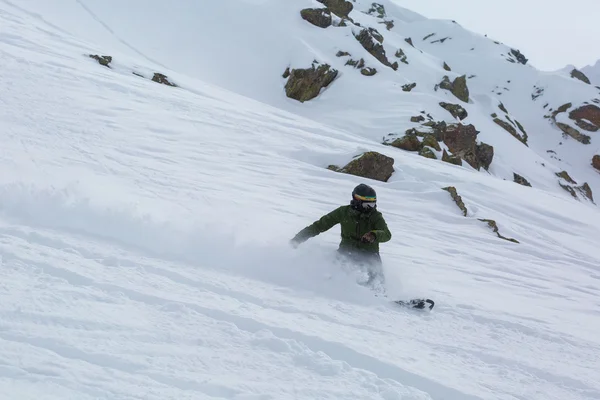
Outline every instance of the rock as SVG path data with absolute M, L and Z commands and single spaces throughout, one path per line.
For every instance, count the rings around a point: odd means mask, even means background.
M 437 159 L 437 158 L 434 152 L 428 147 L 424 147 L 419 151 L 419 155 L 424 156 L 422 157 L 433 159 Z
M 376 180 L 384 182 L 387 182 L 394 172 L 393 164 L 395 159 L 376 152 L 368 152 L 361 155 L 339 170 L 339 172 Z
M 329 85 L 334 81 L 338 74 L 337 70 L 331 68 L 328 64 L 324 64 L 317 67 L 313 64 L 311 68 L 303 69 L 294 69 L 290 71 L 290 75 L 285 86 L 286 95 L 290 98 L 303 102 L 310 100 L 318 96 L 321 90 Z
M 591 201 L 594 202 L 592 190 L 588 183 L 587 182 L 582 185 L 583 186 L 576 187 L 577 190 L 587 198 Z
M 519 50 L 515 49 L 511 49 L 510 53 L 517 61 L 518 62 L 524 65 L 526 65 L 528 61 L 528 60 Z
M 508 112 L 506 108 L 503 104 L 504 103 L 500 103 L 498 106 L 498 108 L 504 112 L 504 113 L 508 114 Z
M 458 77 L 451 83 L 448 76 L 444 76 L 443 80 L 438 86 L 443 89 L 448 90 L 456 97 L 460 100 L 464 102 L 468 103 L 469 99 L 469 91 L 466 80 L 466 75 L 461 75 L 463 76 Z
M 287 68 L 286 69 L 282 75 L 283 78 L 286 79 L 291 75 L 291 72 L 289 67 Z
M 573 110 L 569 114 L 569 118 L 576 121 L 576 122 L 581 128 L 592 132 L 597 132 L 600 128 L 600 107 L 592 104 L 588 104 L 590 105 L 585 105 Z
M 411 122 L 413 122 L 417 123 L 425 121 L 425 117 L 424 117 L 421 115 L 417 116 L 414 116 L 410 118 Z
M 453 155 L 449 155 L 445 149 L 443 151 L 442 157 L 442 161 L 450 163 L 455 165 L 462 166 L 462 160 L 460 157 Z
M 322 28 L 326 28 L 332 25 L 332 18 L 331 13 L 329 9 L 315 8 L 310 8 L 301 10 L 301 17 L 308 22 L 318 27 Z
M 379 40 L 377 35 L 381 36 L 376 30 L 370 29 L 362 29 L 358 35 L 355 35 L 355 37 L 363 47 L 366 50 L 374 57 L 384 65 L 392 68 L 392 65 L 387 58 L 384 48 Z
M 600 171 L 600 155 L 594 155 L 592 159 L 592 166 L 596 169 Z
M 438 142 L 438 141 L 434 135 L 430 134 L 425 134 L 422 141 L 422 146 L 428 146 L 435 149 L 437 151 L 441 151 L 441 147 Z
M 468 211 L 460 195 L 458 195 L 456 188 L 452 186 L 442 188 L 450 193 L 452 199 L 455 203 L 460 209 L 463 213 L 463 214 L 466 218 Z
M 478 166 L 474 168 L 478 169 L 482 167 L 487 171 L 492 163 L 494 155 L 494 148 L 490 145 L 483 142 L 476 146 L 476 153 L 475 151 L 476 159 L 474 162 Z
M 376 74 L 377 72 L 378 71 L 374 68 L 368 67 L 361 69 L 361 74 L 365 76 L 372 76 Z
M 360 69 L 364 68 L 365 64 L 364 58 L 363 60 L 361 57 L 361 59 L 357 61 L 358 60 L 349 59 L 346 63 L 345 65 L 348 65 L 353 66 L 358 69 Z
M 582 72 L 574 68 L 571 72 L 570 75 L 571 77 L 579 80 L 587 84 L 591 84 L 591 83 L 588 77 Z
M 164 75 L 160 73 L 154 73 L 154 75 L 152 79 L 152 81 L 169 86 L 174 87 L 178 86 L 168 80 L 167 76 Z
M 468 117 L 468 114 L 466 110 L 461 106 L 457 104 L 446 103 L 444 102 L 440 102 L 439 105 L 446 110 L 451 113 L 452 116 L 457 119 L 462 120 Z
M 353 9 L 353 5 L 349 1 L 341 0 L 316 0 L 323 4 L 333 13 L 339 17 L 349 19 L 349 14 Z
M 568 185 L 564 185 L 560 183 L 559 182 L 560 187 L 564 189 L 564 190 L 568 192 L 576 199 L 578 198 L 578 197 L 575 191 L 572 187 Z
M 573 180 L 570 176 L 567 171 L 561 171 L 560 173 L 556 173 L 556 177 L 557 176 L 562 179 L 563 179 L 569 183 L 577 185 L 577 182 Z
M 419 151 L 422 147 L 421 143 L 416 135 L 407 134 L 402 137 L 395 140 L 391 143 L 391 146 L 404 150 L 411 151 Z
M 417 85 L 416 83 L 412 83 L 410 84 L 406 84 L 402 86 L 402 90 L 405 92 L 411 92 Z
M 452 153 L 459 156 L 474 153 L 477 140 L 477 134 L 479 133 L 472 124 L 468 125 L 451 124 L 447 126 L 443 137 L 443 141 Z
M 386 16 L 385 8 L 382 4 L 376 3 L 372 3 L 371 7 L 366 13 L 370 15 L 374 15 L 379 18 L 385 18 Z
M 591 140 L 590 136 L 583 134 L 576 129 L 567 124 L 560 122 L 556 122 L 557 127 L 562 130 L 565 134 L 570 136 L 576 140 L 583 144 L 590 144 Z
M 445 61 L 443 64 L 443 68 L 447 71 L 451 71 L 451 69 Z
M 494 233 L 496 233 L 499 238 L 515 243 L 519 243 L 516 239 L 508 238 L 503 236 L 499 233 L 499 229 L 497 225 L 496 221 L 488 219 L 480 219 L 478 220 L 487 223 L 488 227 L 492 229 Z
M 106 67 L 111 68 L 109 64 L 112 62 L 112 56 L 105 56 L 93 55 L 89 55 L 90 58 L 97 60 L 99 64 Z
M 351 56 L 351 54 L 347 52 L 341 51 L 337 51 L 339 52 L 335 55 L 338 57 Z
M 398 49 L 395 54 L 396 57 L 400 59 L 400 61 L 408 65 L 409 64 L 407 60 L 407 56 L 406 55 L 402 49 Z
M 407 37 L 409 38 L 405 38 L 405 41 L 413 47 L 414 47 L 414 45 L 412 39 L 413 38 Z
M 524 186 L 530 187 L 532 186 L 527 179 L 526 179 L 522 176 L 516 173 L 513 173 L 513 180 L 514 182 Z
M 500 126 L 508 132 L 514 137 L 520 141 L 524 144 L 527 145 L 527 138 L 520 135 L 513 126 L 509 123 L 505 121 L 495 117 L 493 121 Z
M 393 20 L 385 20 L 381 22 L 380 23 L 385 25 L 387 30 L 390 31 L 394 28 L 395 25 Z

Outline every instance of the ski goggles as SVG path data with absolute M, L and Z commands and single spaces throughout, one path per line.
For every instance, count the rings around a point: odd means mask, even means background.
M 354 195 L 355 199 L 360 200 L 364 202 L 371 202 L 375 203 L 376 201 L 376 197 L 374 196 L 361 196 L 357 194 Z
M 376 208 L 376 202 L 364 202 L 364 200 L 361 204 L 362 208 L 367 209 L 372 209 Z

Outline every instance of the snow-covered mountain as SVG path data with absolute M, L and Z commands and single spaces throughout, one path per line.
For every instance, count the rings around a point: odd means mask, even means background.
M 599 60 L 593 65 L 589 65 L 581 69 L 583 73 L 587 76 L 593 85 L 597 85 L 600 86 L 600 60 Z
M 575 70 L 544 74 L 527 65 L 525 54 L 445 21 L 430 20 L 385 1 L 240 0 L 204 1 L 112 0 L 0 1 L 0 135 L 0 398 L 37 399 L 342 399 L 600 399 L 597 376 L 600 318 L 600 213 L 590 197 L 600 191 L 600 179 L 591 162 L 600 152 L 597 139 L 599 91 Z M 399 310 L 355 283 L 362 277 L 333 259 L 340 233 L 335 228 L 292 251 L 287 242 L 302 227 L 349 200 L 350 190 L 360 181 L 372 184 L 394 238 L 381 246 L 390 298 L 429 296 L 438 302 L 432 314 Z

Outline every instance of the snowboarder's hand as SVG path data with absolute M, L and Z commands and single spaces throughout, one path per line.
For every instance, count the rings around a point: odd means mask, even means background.
M 376 239 L 376 235 L 372 232 L 369 232 L 362 236 L 361 241 L 363 243 L 374 243 Z

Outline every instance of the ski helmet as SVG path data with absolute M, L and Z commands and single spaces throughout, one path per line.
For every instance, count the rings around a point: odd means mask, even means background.
M 376 194 L 375 190 L 371 187 L 365 184 L 360 184 L 355 187 L 352 193 L 352 198 L 351 205 L 356 209 L 360 211 L 368 211 L 376 207 Z

